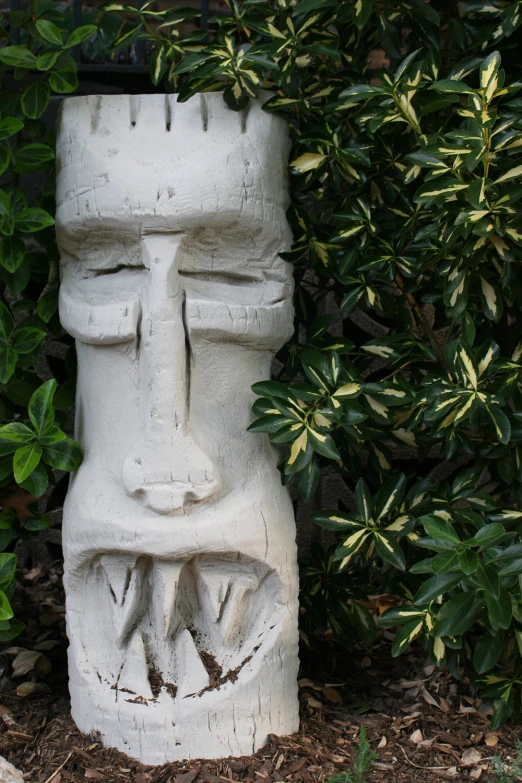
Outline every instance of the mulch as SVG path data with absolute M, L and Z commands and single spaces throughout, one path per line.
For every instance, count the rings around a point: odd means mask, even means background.
M 145 766 L 115 750 L 102 747 L 98 737 L 82 735 L 70 717 L 67 689 L 66 646 L 60 563 L 48 568 L 35 567 L 20 572 L 20 585 L 15 601 L 15 612 L 28 624 L 23 636 L 0 647 L 0 754 L 22 771 L 26 780 L 36 783 L 77 783 L 90 781 L 156 783 L 319 783 L 348 770 L 357 753 L 361 726 L 377 756 L 368 773 L 366 783 L 431 783 L 442 780 L 465 781 L 471 780 L 492 781 L 492 756 L 501 756 L 507 764 L 514 757 L 522 726 L 514 721 L 496 732 L 489 730 L 490 707 L 481 702 L 469 681 L 458 682 L 448 673 L 433 667 L 420 650 L 398 659 L 390 658 L 390 632 L 384 633 L 371 651 L 334 652 L 303 656 L 303 672 L 300 680 L 301 724 L 299 732 L 289 737 L 270 737 L 268 744 L 253 756 L 235 759 L 185 761 L 157 767 Z

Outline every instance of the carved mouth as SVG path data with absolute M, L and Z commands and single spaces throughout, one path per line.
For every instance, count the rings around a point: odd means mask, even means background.
M 131 556 L 120 554 L 102 554 L 92 560 L 88 578 L 96 596 L 96 614 L 106 619 L 97 626 L 91 610 L 86 611 L 84 630 L 88 637 L 89 657 L 98 678 L 114 692 L 115 701 L 123 700 L 133 704 L 146 705 L 173 700 L 194 698 L 236 682 L 262 646 L 266 632 L 277 624 L 281 608 L 279 578 L 266 564 L 233 554 L 220 556 L 197 556 L 184 561 L 154 559 L 148 556 Z M 93 634 L 99 638 L 93 643 Z

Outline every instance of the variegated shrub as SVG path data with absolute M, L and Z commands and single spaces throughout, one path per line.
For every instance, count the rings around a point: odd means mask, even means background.
M 285 114 L 291 124 L 294 146 L 290 165 L 293 202 L 289 212 L 296 244 L 287 256 L 295 265 L 297 322 L 295 337 L 279 356 L 285 365 L 275 381 L 258 384 L 253 431 L 266 433 L 280 447 L 282 480 L 295 482 L 305 499 L 320 505 L 317 491 L 324 468 L 333 466 L 354 496 L 353 507 L 316 511 L 314 522 L 339 534 L 339 546 L 327 553 L 318 548 L 303 575 L 304 640 L 317 645 L 323 631 L 349 647 L 356 635 L 369 645 L 377 631 L 364 599 L 381 591 L 401 597 L 380 619 L 381 627 L 398 627 L 392 652 L 399 655 L 414 639 L 424 644 L 434 661 L 448 666 L 457 676 L 473 665 L 487 697 L 495 700 L 495 726 L 519 706 L 522 677 L 522 240 L 522 59 L 522 3 L 503 0 L 451 3 L 440 0 L 229 0 L 230 15 L 211 21 L 210 33 L 173 38 L 164 25 L 135 27 L 132 35 L 147 39 L 153 48 L 153 79 L 186 98 L 199 91 L 223 90 L 227 105 L 240 110 L 263 88 L 273 91 L 265 109 Z M 125 14 L 127 7 L 111 4 L 110 10 Z

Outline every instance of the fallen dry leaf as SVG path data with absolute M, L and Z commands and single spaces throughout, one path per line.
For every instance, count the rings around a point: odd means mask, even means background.
M 380 749 L 385 748 L 387 745 L 387 740 L 386 736 L 383 736 L 380 741 L 376 748 Z
M 12 666 L 12 678 L 14 679 L 22 676 L 33 670 L 38 659 L 42 654 L 37 651 L 32 651 L 24 650 L 17 655 L 13 661 Z
M 419 730 L 415 730 L 411 735 L 409 739 L 410 742 L 416 745 L 417 745 L 423 741 L 423 735 L 421 731 Z
M 308 705 L 314 709 L 321 709 L 323 705 L 322 704 L 322 703 L 312 697 L 308 697 L 306 700 Z
M 90 769 L 86 769 L 84 773 L 85 778 L 87 778 L 95 780 L 104 780 L 104 778 L 103 774 L 102 774 L 96 770 Z
M 30 697 L 31 696 L 50 692 L 49 688 L 46 684 L 42 683 L 34 682 L 25 682 L 17 687 L 16 692 L 17 695 L 22 698 Z
M 340 694 L 333 687 L 327 687 L 322 690 L 324 695 L 331 703 L 342 703 L 342 698 Z
M 473 769 L 470 772 L 469 776 L 471 780 L 479 780 L 481 776 L 483 771 L 481 767 L 477 767 Z
M 482 754 L 474 748 L 469 748 L 463 752 L 461 762 L 463 766 L 475 766 L 482 758 Z
M 488 747 L 495 747 L 498 743 L 498 735 L 495 734 L 491 732 L 486 733 L 485 741 L 484 739 L 485 743 Z
M 42 571 L 40 567 L 38 566 L 37 566 L 32 569 L 23 575 L 24 580 L 31 581 L 35 580 L 35 579 L 41 575 Z

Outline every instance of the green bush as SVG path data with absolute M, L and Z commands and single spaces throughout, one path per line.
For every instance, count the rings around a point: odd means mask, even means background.
M 53 136 L 42 119 L 52 93 L 71 93 L 77 88 L 76 63 L 71 52 L 97 30 L 93 24 L 80 27 L 69 35 L 66 15 L 47 5 L 44 11 L 32 0 L 30 9 L 10 13 L 10 28 L 18 27 L 19 43 L 1 26 L 0 71 L 2 79 L 0 92 L 0 496 L 3 509 L 0 513 L 0 641 L 12 639 L 23 630 L 23 624 L 15 618 L 9 602 L 14 592 L 16 557 L 11 550 L 17 537 L 28 537 L 49 526 L 52 521 L 39 511 L 36 500 L 45 494 L 49 483 L 55 484 L 55 470 L 73 471 L 81 461 L 81 448 L 58 426 L 65 422 L 65 410 L 74 398 L 74 379 L 66 380 L 69 361 L 59 368 L 65 382 L 56 395 L 56 380 L 43 382 L 36 364 L 42 352 L 46 354 L 45 341 L 46 336 L 60 338 L 62 333 L 57 314 L 58 294 L 58 252 L 54 236 L 54 165 Z M 26 502 L 33 516 L 20 520 L 9 503 L 9 498 L 17 484 L 27 493 Z M 39 191 L 33 195 L 27 175 L 39 175 Z

